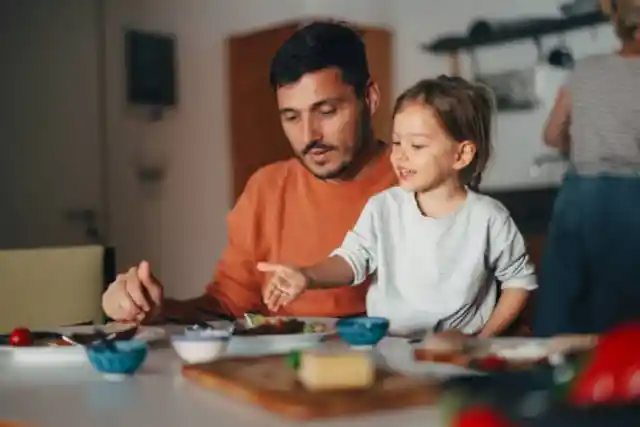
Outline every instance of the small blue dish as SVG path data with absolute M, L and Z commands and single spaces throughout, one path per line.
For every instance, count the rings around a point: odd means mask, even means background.
M 128 341 L 113 341 L 114 349 L 112 349 L 100 344 L 88 347 L 86 351 L 90 362 L 95 369 L 108 377 L 117 378 L 122 378 L 129 375 L 133 375 L 141 366 L 147 356 L 148 348 L 145 342 L 137 340 L 130 340 Z
M 340 337 L 349 344 L 356 346 L 369 346 L 377 344 L 386 334 L 389 328 L 389 320 L 381 317 L 358 317 L 341 319 L 336 323 L 336 329 Z

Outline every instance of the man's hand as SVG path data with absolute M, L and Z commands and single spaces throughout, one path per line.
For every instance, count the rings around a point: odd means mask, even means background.
M 150 266 L 147 261 L 143 261 L 136 267 L 132 267 L 127 273 L 118 275 L 115 281 L 109 285 L 102 297 L 102 307 L 106 314 L 114 320 L 140 323 L 156 316 L 161 313 L 163 298 L 163 287 L 150 271 Z
M 262 272 L 272 273 L 273 275 L 267 286 L 263 290 L 263 300 L 268 309 L 275 312 L 298 297 L 309 285 L 309 279 L 300 269 L 293 267 L 284 265 L 267 263 L 262 262 L 257 264 L 257 269 Z

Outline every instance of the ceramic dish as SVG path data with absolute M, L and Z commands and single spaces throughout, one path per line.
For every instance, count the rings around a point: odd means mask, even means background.
M 173 335 L 171 338 L 171 344 L 176 352 L 184 362 L 189 364 L 206 363 L 217 359 L 225 353 L 230 340 L 230 333 L 219 330 L 208 330 L 203 332 L 187 331 L 183 334 Z

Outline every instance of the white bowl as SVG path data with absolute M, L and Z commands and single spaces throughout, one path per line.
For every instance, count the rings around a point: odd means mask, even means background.
M 215 360 L 225 353 L 229 343 L 229 336 L 221 334 L 205 334 L 197 336 L 193 335 L 176 335 L 171 338 L 171 342 L 174 349 L 183 361 L 189 364 L 206 363 Z

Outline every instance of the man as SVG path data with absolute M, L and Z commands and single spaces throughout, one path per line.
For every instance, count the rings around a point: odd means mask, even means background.
M 395 184 L 396 180 L 383 144 L 374 137 L 370 118 L 379 103 L 379 88 L 370 78 L 363 41 L 352 29 L 335 23 L 314 23 L 299 30 L 280 47 L 271 64 L 270 82 L 276 94 L 283 128 L 297 158 L 269 165 L 257 171 L 250 179 L 237 203 L 228 216 L 228 246 L 204 295 L 190 300 L 180 301 L 164 298 L 162 284 L 152 274 L 147 261 L 119 276 L 103 295 L 103 307 L 108 317 L 122 321 L 155 322 L 178 321 L 187 323 L 217 316 L 238 317 L 247 312 L 270 314 L 262 301 L 261 291 L 268 278 L 256 269 L 256 264 L 261 261 L 307 265 L 321 259 L 337 246 L 355 223 L 369 197 Z M 365 312 L 366 285 L 309 291 L 277 314 L 299 316 L 347 316 Z

